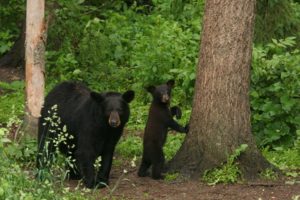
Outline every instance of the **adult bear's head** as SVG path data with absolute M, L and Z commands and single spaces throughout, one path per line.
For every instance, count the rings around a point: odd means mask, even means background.
M 129 116 L 130 112 L 128 103 L 129 104 L 134 98 L 134 91 L 130 90 L 129 90 L 124 93 L 123 94 L 115 92 L 111 92 L 101 93 L 91 92 L 91 95 L 92 99 L 96 101 L 98 105 L 102 106 L 101 107 L 106 121 L 111 127 L 116 128 L 127 123 Z
M 165 104 L 169 104 L 170 103 L 171 95 L 171 91 L 174 86 L 175 82 L 174 80 L 169 80 L 164 84 L 156 86 L 151 85 L 146 88 L 147 91 L 152 94 L 153 98 L 153 101 L 158 102 Z

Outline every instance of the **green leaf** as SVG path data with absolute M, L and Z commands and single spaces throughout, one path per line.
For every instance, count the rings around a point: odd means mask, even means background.
M 253 89 L 250 93 L 250 95 L 254 98 L 258 98 L 259 96 L 258 92 L 254 90 Z
M 189 77 L 191 81 L 192 80 L 195 80 L 196 76 L 196 74 L 195 73 L 191 73 Z
M 282 107 L 286 112 L 290 111 L 295 104 L 296 104 L 296 100 L 295 100 L 291 98 L 287 95 L 284 95 L 280 97 L 280 101 L 282 105 Z

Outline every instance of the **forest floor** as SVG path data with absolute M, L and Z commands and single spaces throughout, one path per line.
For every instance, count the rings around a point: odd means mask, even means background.
M 17 80 L 23 80 L 25 76 L 24 71 L 22 68 L 3 67 L 0 67 L 0 81 L 5 82 L 9 82 Z
M 181 179 L 172 181 L 162 180 L 154 180 L 149 177 L 142 178 L 137 176 L 137 171 L 138 167 L 132 167 L 131 162 L 127 161 L 120 162 L 120 161 L 117 155 L 117 165 L 113 164 L 112 170 L 110 176 L 110 184 L 109 188 L 96 189 L 93 194 L 101 199 L 105 198 L 110 199 L 127 199 L 142 200 L 146 199 L 157 200 L 161 199 L 166 200 L 184 200 L 182 199 L 191 200 L 300 200 L 300 179 L 269 181 L 260 181 L 248 183 L 224 184 L 219 184 L 214 186 L 210 186 L 200 181 L 200 179 L 196 180 L 187 180 Z M 72 189 L 78 185 L 78 181 L 68 181 L 67 183 Z M 125 169 L 128 173 L 123 173 Z
M 122 166 L 113 166 L 110 177 L 110 188 L 96 190 L 95 194 L 100 197 L 104 197 L 119 199 L 134 199 L 138 200 L 145 199 L 156 199 L 183 200 L 181 199 L 194 200 L 198 199 L 201 200 L 300 200 L 300 188 L 299 179 L 297 184 L 288 184 L 290 181 L 284 180 L 273 182 L 264 181 L 248 183 L 228 184 L 220 184 L 213 186 L 209 186 L 199 180 L 177 180 L 173 181 L 159 180 L 161 181 L 154 180 L 149 177 L 141 178 L 137 176 L 137 168 L 132 169 L 129 163 Z M 125 175 L 122 169 L 127 169 L 128 171 Z M 76 184 L 74 180 L 73 184 Z
M 183 199 L 192 200 L 198 199 L 199 200 L 300 200 L 300 177 L 291 180 L 287 179 L 274 181 L 261 181 L 248 183 L 226 184 L 220 184 L 213 186 L 209 186 L 199 180 L 186 180 L 182 179 L 173 181 L 161 180 L 154 180 L 149 177 L 141 178 L 137 176 L 138 162 L 137 166 L 133 167 L 130 161 L 124 161 L 117 157 L 114 161 L 110 177 L 110 184 L 109 188 L 97 189 L 93 191 L 92 196 L 96 196 L 99 199 L 135 199 L 139 200 L 146 199 L 160 199 L 179 200 Z M 24 73 L 22 69 L 0 68 L 0 81 L 9 82 L 15 80 L 20 80 L 24 79 Z M 73 189 L 78 185 L 78 181 L 67 181 L 66 185 Z M 4 94 L 0 90 L 0 95 Z M 125 169 L 127 172 L 123 173 Z

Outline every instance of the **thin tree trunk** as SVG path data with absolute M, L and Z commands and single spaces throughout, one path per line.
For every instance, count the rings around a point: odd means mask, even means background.
M 43 102 L 44 98 L 44 57 L 46 36 L 46 32 L 47 28 L 44 19 L 44 14 L 45 4 L 44 0 L 27 0 L 26 17 L 26 32 L 25 53 L 26 65 L 25 69 L 26 83 L 26 112 L 24 126 L 25 132 L 31 135 L 36 135 L 37 131 L 37 122 Z
M 204 22 L 199 59 L 191 119 L 190 122 L 190 130 L 181 148 L 169 164 L 170 170 L 180 171 L 190 176 L 198 177 L 206 170 L 219 166 L 226 161 L 229 155 L 242 144 L 249 144 L 246 152 L 239 157 L 240 167 L 246 179 L 252 179 L 257 177 L 258 173 L 270 166 L 258 150 L 251 132 L 249 96 L 250 74 L 250 69 L 252 46 L 255 0 L 237 0 L 233 1 L 225 0 L 207 0 L 205 8 Z

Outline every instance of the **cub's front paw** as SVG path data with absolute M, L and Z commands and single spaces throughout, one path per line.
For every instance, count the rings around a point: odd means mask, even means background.
M 182 113 L 181 109 L 177 106 L 173 106 L 172 108 L 171 106 L 171 110 L 170 108 L 172 116 L 175 116 L 177 120 L 178 119 L 181 119 L 182 115 Z
M 189 124 L 190 123 L 186 124 L 185 128 L 184 126 L 185 132 L 186 133 L 190 132 L 189 131 Z

